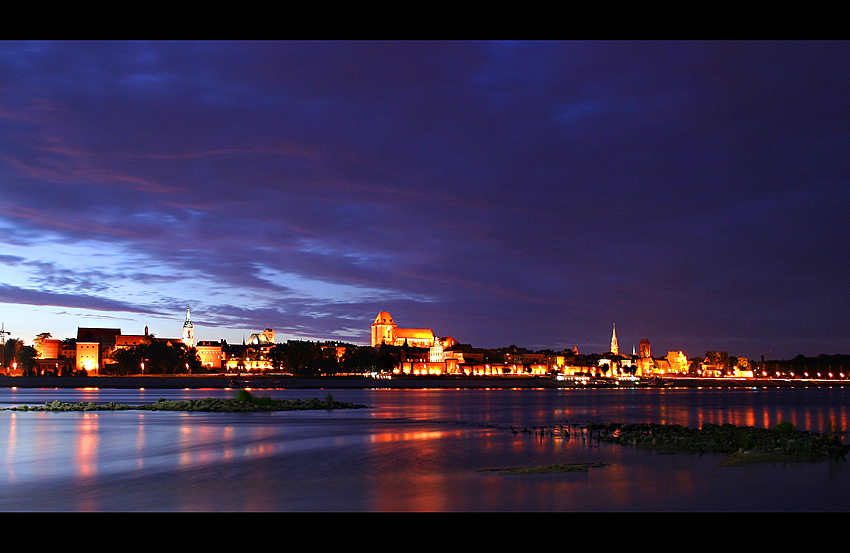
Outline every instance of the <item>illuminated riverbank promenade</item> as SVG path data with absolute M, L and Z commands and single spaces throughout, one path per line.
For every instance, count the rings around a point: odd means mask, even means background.
M 561 380 L 549 377 L 454 377 L 400 376 L 384 378 L 376 378 L 369 375 L 351 376 L 299 377 L 267 375 L 249 376 L 181 376 L 70 377 L 39 376 L 33 377 L 0 377 L 0 388 L 150 389 L 320 389 L 501 389 L 505 388 L 516 389 L 572 388 L 577 389 L 608 388 L 841 388 L 850 386 L 850 382 L 844 380 L 755 378 L 749 379 L 721 378 L 662 378 L 651 381 L 627 380 Z
M 504 348 L 478 348 L 449 336 L 439 336 L 427 328 L 400 328 L 388 311 L 379 312 L 370 327 L 371 344 L 366 346 L 334 341 L 276 341 L 273 328 L 254 333 L 240 344 L 229 344 L 225 341 L 197 340 L 188 308 L 178 337 L 161 339 L 146 328 L 139 334 L 124 334 L 120 328 L 79 327 L 76 338 L 59 340 L 44 332 L 34 339 L 34 348 L 15 338 L 3 345 L 2 377 L 66 378 L 146 377 L 138 387 L 180 387 L 178 381 L 155 383 L 154 377 L 194 377 L 183 384 L 188 387 L 207 386 L 211 387 L 248 386 L 233 379 L 258 378 L 258 387 L 289 378 L 321 377 L 317 387 L 331 386 L 328 378 L 346 376 L 355 380 L 340 380 L 334 385 L 361 387 L 365 376 L 372 382 L 393 381 L 386 386 L 436 386 L 481 387 L 503 378 L 499 386 L 535 387 L 608 386 L 666 386 L 759 385 L 762 380 L 773 386 L 805 386 L 844 381 L 850 356 L 836 355 L 778 361 L 729 356 L 726 352 L 709 351 L 703 356 L 688 358 L 683 351 L 668 351 L 662 356 L 653 355 L 649 339 L 643 337 L 631 354 L 622 353 L 616 327 L 612 325 L 609 349 L 603 353 L 580 353 L 577 347 L 561 351 L 546 350 L 534 351 L 512 345 Z M 4 384 L 27 386 L 22 380 Z M 137 386 L 125 382 L 111 386 Z M 290 381 L 285 386 L 304 384 Z

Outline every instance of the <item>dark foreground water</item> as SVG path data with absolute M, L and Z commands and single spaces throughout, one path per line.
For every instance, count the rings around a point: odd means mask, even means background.
M 603 421 L 676 423 L 698 427 L 707 422 L 770 427 L 785 419 L 802 429 L 824 431 L 831 427 L 850 428 L 850 390 L 842 388 L 813 389 L 377 390 L 262 390 L 254 393 L 281 398 L 326 397 L 370 405 L 370 409 L 240 414 L 124 411 L 72 413 L 1 411 L 0 420 L 0 511 L 384 511 L 850 511 L 850 472 L 846 462 L 767 464 L 742 467 L 718 467 L 721 455 L 662 454 L 533 432 L 535 426 Z M 0 389 L 0 407 L 41 404 L 55 400 L 142 404 L 165 398 L 233 397 L 229 390 L 114 390 Z M 541 475 L 505 475 L 489 469 L 600 461 L 607 465 L 584 472 Z

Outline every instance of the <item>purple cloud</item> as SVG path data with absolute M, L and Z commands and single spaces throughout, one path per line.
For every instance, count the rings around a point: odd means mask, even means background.
M 0 279 L 5 303 L 53 302 L 70 307 L 162 313 L 189 303 L 223 331 L 267 325 L 318 339 L 360 332 L 364 341 L 377 310 L 390 310 L 396 320 L 481 346 L 572 347 L 603 351 L 614 321 L 625 343 L 647 337 L 662 348 L 683 349 L 692 357 L 712 348 L 755 357 L 769 348 L 783 356 L 842 352 L 850 329 L 839 314 L 848 306 L 844 297 L 847 187 L 849 48 L 844 42 L 474 42 L 262 42 L 6 42 L 0 54 L 0 246 L 10 271 Z M 73 262 L 65 252 L 85 245 Z

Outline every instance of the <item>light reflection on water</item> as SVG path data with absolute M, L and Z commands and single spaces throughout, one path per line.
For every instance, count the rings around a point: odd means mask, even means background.
M 841 462 L 720 468 L 718 456 L 686 454 L 664 455 L 593 442 L 578 434 L 535 433 L 536 428 L 598 421 L 674 423 L 698 427 L 708 422 L 770 427 L 785 419 L 802 429 L 821 431 L 834 427 L 849 428 L 847 408 L 850 391 L 827 389 L 454 390 L 259 390 L 254 393 L 281 398 L 326 397 L 370 405 L 370 409 L 237 414 L 129 411 L 109 412 L 0 412 L 0 441 L 4 446 L 0 471 L 0 510 L 107 511 L 491 511 L 847 510 L 850 506 L 850 478 Z M 132 390 L 0 389 L 0 406 L 37 405 L 56 400 L 142 404 L 158 400 L 233 396 L 230 390 Z M 607 465 L 584 472 L 511 477 L 488 469 L 599 461 Z

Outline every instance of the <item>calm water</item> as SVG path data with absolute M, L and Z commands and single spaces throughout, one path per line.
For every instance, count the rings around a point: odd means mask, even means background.
M 0 511 L 686 511 L 850 511 L 850 474 L 846 462 L 771 464 L 743 467 L 718 467 L 720 455 L 658 454 L 625 447 L 510 430 L 547 425 L 596 421 L 677 423 L 696 427 L 708 422 L 769 427 L 785 419 L 802 429 L 824 431 L 832 425 L 850 429 L 850 389 L 824 389 L 504 390 L 263 390 L 255 393 L 280 398 L 326 397 L 366 404 L 370 409 L 242 414 L 123 411 L 78 413 L 0 412 Z M 166 398 L 232 397 L 232 390 L 116 390 L 0 389 L 0 406 L 36 405 L 55 400 L 142 404 Z M 487 469 L 598 461 L 608 465 L 585 472 L 547 475 L 507 476 Z

